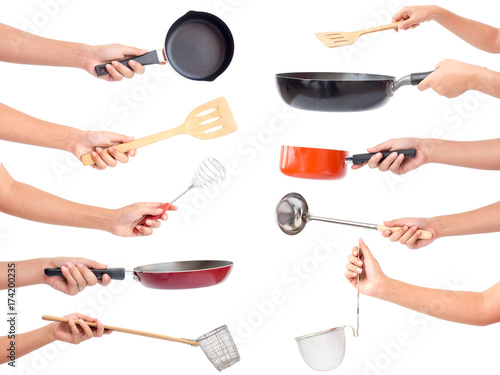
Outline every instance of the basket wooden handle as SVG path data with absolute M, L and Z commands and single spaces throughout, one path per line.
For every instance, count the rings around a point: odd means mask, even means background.
M 148 337 L 170 341 L 180 343 L 186 344 L 194 346 L 199 346 L 199 343 L 195 341 L 158 334 L 141 331 L 107 325 L 103 325 L 105 329 L 113 330 L 119 332 L 136 335 Z M 44 315 L 42 317 L 43 320 L 64 323 L 68 323 L 69 319 L 52 316 Z M 97 327 L 96 323 L 88 322 L 84 322 L 91 327 Z M 79 324 L 79 320 L 73 320 L 75 324 Z

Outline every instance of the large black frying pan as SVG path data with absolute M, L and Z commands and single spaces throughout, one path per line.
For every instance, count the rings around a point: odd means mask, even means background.
M 126 65 L 131 60 L 147 65 L 167 62 L 181 75 L 191 80 L 212 81 L 225 71 L 232 59 L 234 52 L 234 41 L 230 29 L 221 19 L 210 13 L 193 11 L 189 11 L 171 26 L 166 36 L 164 49 L 151 51 L 143 55 L 122 60 L 120 62 Z M 106 63 L 95 67 L 98 76 L 109 74 L 105 67 Z
M 276 75 L 278 89 L 284 101 L 292 107 L 306 110 L 330 112 L 354 112 L 374 109 L 385 105 L 397 89 L 405 85 L 417 85 L 432 72 L 416 73 L 405 76 L 398 80 L 391 76 L 353 73 L 334 73 L 316 72 L 314 73 L 284 73 Z

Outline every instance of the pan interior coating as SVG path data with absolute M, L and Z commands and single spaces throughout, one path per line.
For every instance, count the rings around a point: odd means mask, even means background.
M 172 33 L 167 43 L 166 52 L 168 60 L 172 67 L 179 73 L 185 77 L 196 80 L 202 80 L 214 74 L 221 68 L 225 61 L 227 53 L 225 39 L 220 30 L 205 20 L 192 20 L 181 24 Z
M 155 273 L 162 273 L 185 272 L 189 272 L 220 268 L 231 266 L 233 263 L 229 261 L 203 260 L 205 261 L 187 261 L 171 262 L 154 264 L 146 265 L 134 268 L 134 271 L 138 272 Z

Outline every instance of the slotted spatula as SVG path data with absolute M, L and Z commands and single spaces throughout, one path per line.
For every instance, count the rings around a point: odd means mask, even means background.
M 349 45 L 355 43 L 360 36 L 366 34 L 370 33 L 398 28 L 399 22 L 393 23 L 359 31 L 349 32 L 324 32 L 315 34 L 318 38 L 325 46 L 330 48 L 335 47 L 339 47 Z
M 131 150 L 146 146 L 159 141 L 181 134 L 187 134 L 199 139 L 205 140 L 209 140 L 221 137 L 229 134 L 235 132 L 238 128 L 230 108 L 225 98 L 221 97 L 204 104 L 191 111 L 184 123 L 178 127 L 155 134 L 134 140 L 134 141 L 113 146 L 113 148 L 122 152 L 127 152 Z M 85 166 L 94 164 L 95 163 L 90 153 L 82 156 L 82 161 Z

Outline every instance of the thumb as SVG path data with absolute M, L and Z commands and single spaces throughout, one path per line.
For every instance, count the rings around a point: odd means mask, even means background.
M 410 20 L 412 19 L 408 19 L 402 22 L 398 25 L 398 29 L 403 30 L 405 30 L 409 28 L 413 23 L 414 22 Z
M 110 133 L 109 136 L 109 138 L 111 142 L 120 143 L 124 143 L 133 141 L 136 138 L 132 136 L 127 136 L 122 134 L 116 133 Z
M 139 213 L 144 216 L 155 216 L 160 215 L 164 212 L 163 211 L 161 208 L 155 207 L 150 207 L 144 206 L 139 208 Z
M 374 259 L 374 258 L 371 252 L 367 246 L 362 238 L 361 237 L 358 241 L 359 245 L 359 249 L 361 250 L 361 253 L 365 259 Z
M 79 263 L 80 263 L 85 266 L 92 269 L 106 269 L 108 266 L 106 264 L 102 264 L 96 261 L 83 258 L 79 258 L 81 259 L 78 259 Z
M 394 140 L 391 139 L 391 140 L 386 141 L 375 146 L 367 149 L 367 151 L 371 153 L 375 153 L 380 151 L 384 151 L 391 150 L 394 143 Z
M 144 54 L 148 52 L 148 50 L 146 49 L 141 49 L 133 47 L 127 46 L 121 46 L 121 51 L 124 55 L 133 56 L 139 56 Z
M 399 219 L 395 219 L 390 221 L 384 221 L 384 225 L 390 227 L 396 227 L 396 226 L 400 227 L 406 225 L 409 220 L 408 218 L 403 218 Z

